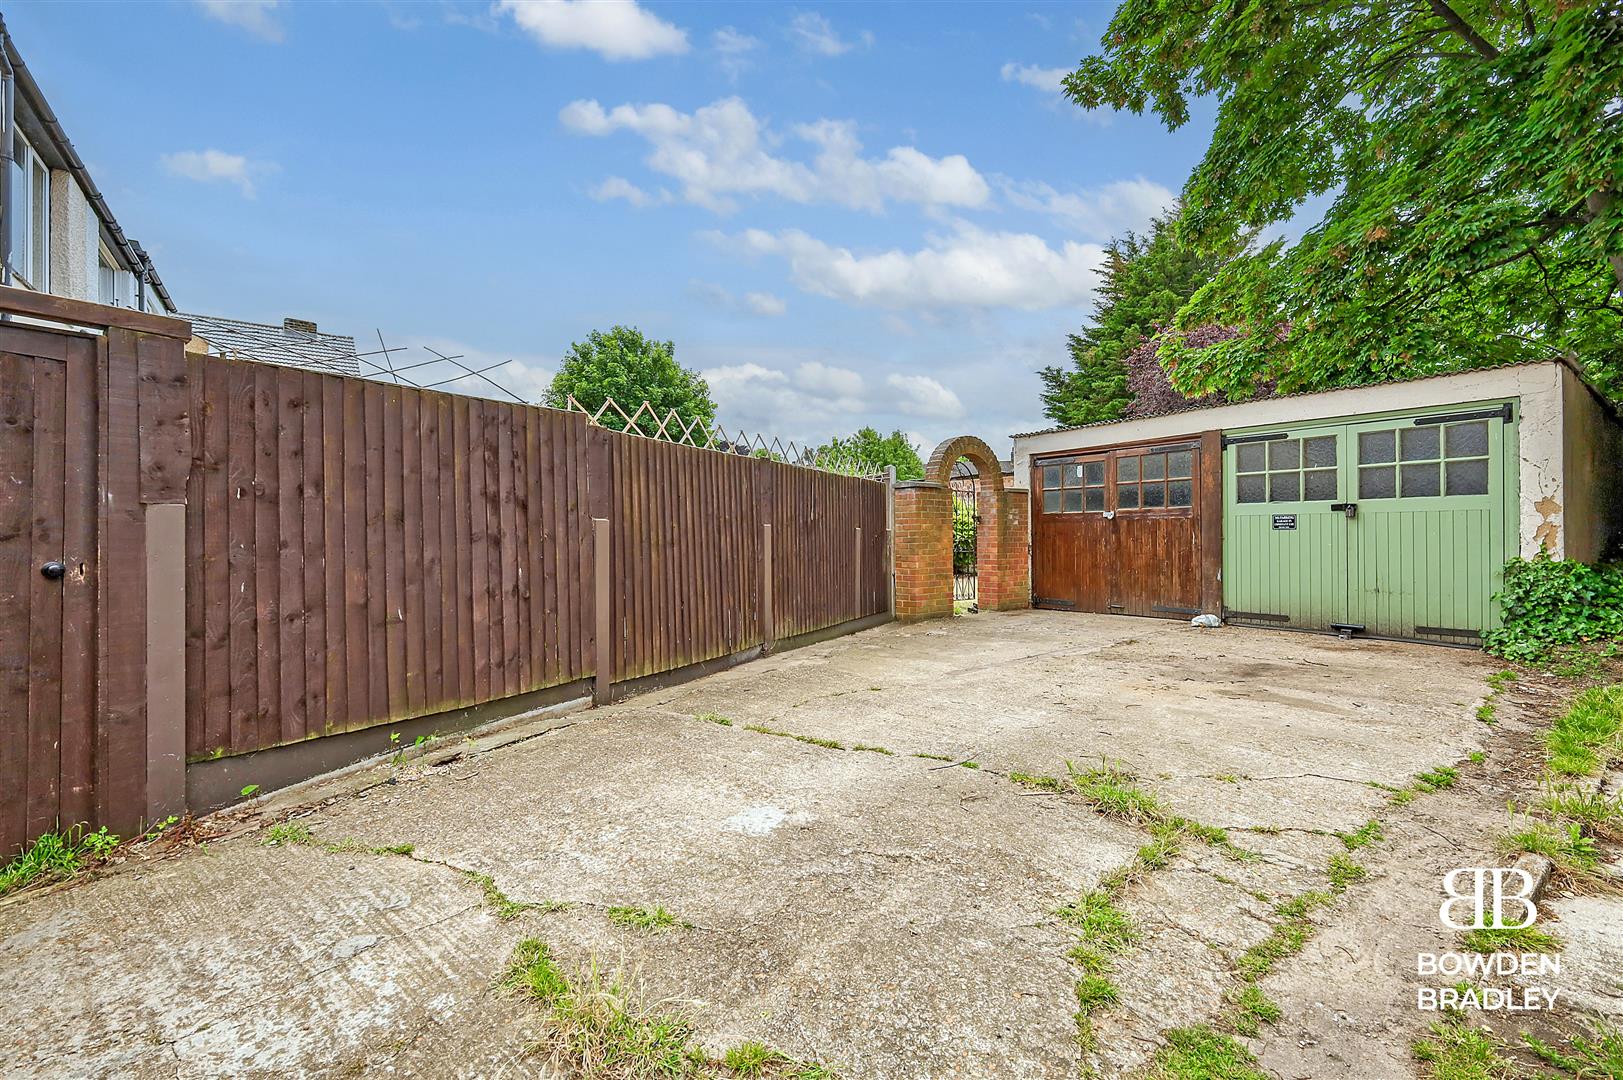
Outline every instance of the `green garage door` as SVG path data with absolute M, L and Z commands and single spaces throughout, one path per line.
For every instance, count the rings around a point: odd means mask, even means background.
M 1471 642 L 1499 620 L 1491 595 L 1499 588 L 1501 564 L 1513 551 L 1517 451 L 1513 406 L 1501 403 L 1226 434 L 1224 458 L 1225 499 L 1223 581 L 1225 608 L 1231 622 L 1324 630 L 1337 629 L 1389 637 Z

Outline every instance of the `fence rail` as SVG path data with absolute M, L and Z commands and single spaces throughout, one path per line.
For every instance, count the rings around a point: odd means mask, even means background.
M 611 681 L 635 680 L 890 610 L 887 484 L 769 459 L 609 431 L 574 413 L 246 361 L 183 354 L 188 325 L 108 308 L 0 289 L 0 310 L 66 323 L 61 328 L 0 324 L 0 856 L 60 823 L 107 824 L 120 832 L 184 808 L 187 765 L 494 701 L 598 677 L 601 657 Z

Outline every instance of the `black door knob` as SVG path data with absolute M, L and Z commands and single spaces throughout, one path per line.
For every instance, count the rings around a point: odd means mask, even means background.
M 65 576 L 67 570 L 66 565 L 59 561 L 49 561 L 41 566 L 40 571 L 45 578 L 52 581 L 59 580 Z

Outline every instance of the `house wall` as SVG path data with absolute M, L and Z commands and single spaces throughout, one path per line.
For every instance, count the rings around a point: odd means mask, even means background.
M 72 175 L 65 170 L 53 169 L 50 176 L 51 186 L 49 254 L 50 262 L 50 292 L 56 295 L 91 301 L 96 300 L 98 223 L 87 199 Z
M 1565 436 L 1563 452 L 1564 504 L 1559 512 L 1564 523 L 1563 547 L 1566 557 L 1593 563 L 1608 554 L 1623 535 L 1623 428 L 1612 411 L 1572 370 L 1561 367 L 1561 391 Z
M 1194 437 L 1201 431 L 1282 425 L 1509 398 L 1519 399 L 1519 545 L 1522 556 L 1532 557 L 1543 543 L 1557 558 L 1565 556 L 1568 527 L 1563 479 L 1569 471 L 1563 439 L 1564 379 L 1575 377 L 1559 362 L 1502 367 L 1420 380 L 1307 394 L 1194 410 L 1158 417 L 1015 437 L 1013 487 L 1028 487 L 1032 455 L 1183 436 Z M 1594 506 L 1604 496 L 1590 493 L 1579 505 Z M 1599 470 L 1588 491 L 1604 487 Z M 1590 475 L 1574 466 L 1574 475 Z M 1620 460 L 1614 451 L 1609 461 Z

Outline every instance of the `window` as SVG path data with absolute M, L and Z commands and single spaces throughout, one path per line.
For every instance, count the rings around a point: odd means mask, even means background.
M 1488 494 L 1489 490 L 1489 431 L 1486 419 L 1443 425 L 1426 425 L 1362 432 L 1358 434 L 1359 499 L 1415 498 Z
M 1119 457 L 1115 460 L 1117 508 L 1125 511 L 1189 507 L 1193 505 L 1193 488 L 1194 452 L 1190 449 L 1175 449 Z
M 1244 443 L 1236 446 L 1237 461 L 1236 498 L 1239 503 L 1334 501 L 1339 497 L 1337 439 L 1335 434 Z
M 12 270 L 30 287 L 43 291 L 49 287 L 50 186 L 49 170 L 19 131 L 13 131 L 13 152 L 12 179 L 14 214 L 11 224 Z
M 1042 506 L 1044 514 L 1091 512 L 1102 512 L 1105 508 L 1105 464 L 1102 459 L 1084 460 L 1070 458 L 1044 461 L 1040 464 L 1040 481 L 1042 492 Z

